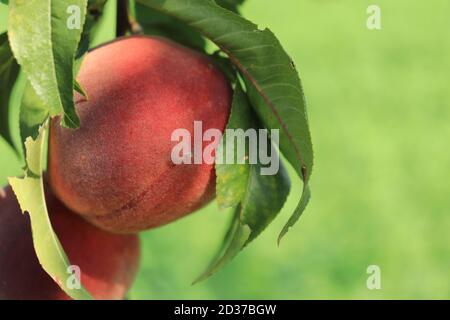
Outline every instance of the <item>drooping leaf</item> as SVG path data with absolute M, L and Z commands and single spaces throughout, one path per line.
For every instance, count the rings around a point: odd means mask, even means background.
M 223 253 L 216 258 L 210 265 L 198 278 L 193 281 L 193 285 L 208 278 L 217 272 L 221 269 L 228 263 L 240 252 L 247 242 L 251 234 L 251 230 L 249 226 L 242 224 L 238 219 L 238 222 L 233 224 L 232 225 L 229 233 L 231 236 Z M 239 212 L 240 208 L 235 209 Z
M 225 163 L 227 159 L 222 159 L 221 163 L 216 163 L 215 167 L 216 171 L 216 199 L 220 208 L 235 207 L 239 204 L 244 197 L 247 187 L 250 170 L 250 166 L 248 162 L 242 163 Z M 235 161 L 239 156 L 237 153 L 237 147 L 239 143 L 245 143 L 245 138 L 244 134 L 233 136 L 227 135 L 227 129 L 240 130 L 244 132 L 248 129 L 253 128 L 259 128 L 254 116 L 254 114 L 240 85 L 237 82 L 233 99 L 230 116 L 225 133 L 217 150 L 217 155 L 224 155 L 223 158 L 232 154 Z M 249 148 L 247 147 L 244 155 L 240 156 L 249 157 Z
M 234 13 L 221 7 L 211 0 L 138 0 L 143 4 L 172 16 L 201 32 L 204 36 L 216 44 L 230 59 L 239 70 L 245 80 L 248 95 L 252 105 L 265 127 L 280 130 L 280 149 L 302 179 L 304 184 L 303 189 L 307 188 L 313 165 L 313 153 L 304 95 L 298 74 L 292 61 L 272 32 L 267 29 L 261 30 L 254 24 Z M 298 220 L 307 202 L 306 192 L 304 191 L 297 207 L 291 218 L 283 230 L 281 237 Z
M 251 241 L 268 225 L 281 209 L 286 199 L 290 189 L 290 180 L 286 170 L 276 150 L 276 141 L 271 141 L 271 135 L 274 139 L 275 134 L 260 126 L 259 121 L 247 98 L 239 82 L 236 82 L 233 98 L 231 112 L 224 136 L 219 146 L 217 153 L 218 159 L 223 163 L 216 163 L 216 191 L 218 204 L 224 207 L 230 207 L 241 204 L 242 216 L 252 229 Z M 268 164 L 261 164 L 261 153 L 271 157 Z M 274 171 L 269 173 L 261 170 L 273 164 Z M 250 214 L 252 206 L 257 206 L 261 211 L 254 210 L 255 215 Z M 253 130 L 257 135 L 253 137 L 247 133 Z M 251 148 L 251 142 L 256 143 L 256 148 Z M 239 145 L 246 147 L 241 152 Z M 231 154 L 231 162 L 226 157 Z M 230 136 L 230 129 L 235 134 Z M 266 132 L 263 136 L 261 131 Z
M 216 189 L 217 199 L 220 206 L 236 206 L 236 213 L 224 240 L 224 245 L 219 251 L 213 261 L 202 275 L 193 282 L 195 283 L 203 280 L 219 270 L 236 256 L 247 244 L 258 236 L 272 221 L 283 207 L 290 189 L 290 181 L 286 171 L 278 156 L 272 158 L 278 162 L 279 168 L 274 175 L 263 175 L 261 171 L 263 167 L 259 160 L 255 164 L 250 161 L 252 154 L 251 148 L 246 148 L 244 155 L 239 155 L 238 143 L 226 137 L 231 131 L 227 131 L 218 149 L 217 156 L 223 163 L 216 163 L 217 184 Z M 231 113 L 227 128 L 237 130 L 259 129 L 256 117 L 248 102 L 246 96 L 237 82 L 233 101 Z M 241 164 L 229 164 L 225 159 L 228 152 L 232 154 L 235 160 L 242 156 L 249 160 Z M 258 145 L 255 150 L 258 155 L 262 140 L 258 140 Z M 268 137 L 266 142 L 270 145 L 271 141 Z M 235 147 L 228 149 L 230 145 Z M 220 157 L 221 151 L 224 156 Z M 275 148 L 271 152 L 276 152 Z
M 237 223 L 231 225 L 230 229 L 231 239 L 226 249 L 222 251 L 224 253 L 218 256 L 194 283 L 204 280 L 219 270 L 226 264 L 232 260 L 246 245 L 257 237 L 273 220 L 282 208 L 286 200 L 290 187 L 288 175 L 281 163 L 278 175 L 260 175 L 261 166 L 253 164 L 250 168 L 250 174 L 247 183 L 247 191 L 245 195 L 237 209 L 239 213 L 236 217 Z
M 237 229 L 239 226 L 239 222 L 240 208 L 236 207 L 232 215 L 230 220 L 229 225 L 221 243 L 219 250 L 217 250 L 216 254 L 211 261 L 210 265 L 204 270 L 207 270 L 213 268 L 214 264 L 222 257 L 227 250 Z
M 35 141 L 30 136 L 25 143 L 26 147 L 26 157 L 27 167 L 24 179 L 16 178 L 9 178 L 9 182 L 15 193 L 23 213 L 28 212 L 30 216 L 34 247 L 39 261 L 43 268 L 68 295 L 75 299 L 91 299 L 90 294 L 82 287 L 79 289 L 70 288 L 67 284 L 66 280 L 72 274 L 67 272 L 70 263 L 53 229 L 47 212 L 42 174 L 42 164 L 45 160 L 46 155 L 43 148 L 48 127 L 48 121 L 46 121 L 39 131 L 39 135 Z
M 311 195 L 310 189 L 309 185 L 306 185 L 303 189 L 300 201 L 298 207 L 292 216 L 291 216 L 279 235 L 278 240 L 278 244 L 280 244 L 280 242 L 283 236 L 288 232 L 289 228 L 295 224 L 298 220 L 299 219 L 301 214 L 305 209 L 310 199 Z
M 73 99 L 73 65 L 85 18 L 86 12 L 87 0 L 63 0 L 53 1 L 49 0 L 31 1 L 11 0 L 9 4 L 8 33 L 12 50 L 16 59 L 23 69 L 35 91 L 49 112 L 51 116 L 62 114 L 62 123 L 65 127 L 74 128 L 79 127 L 79 119 L 75 111 Z
M 14 85 L 18 77 L 19 71 L 19 67 L 14 58 L 11 51 L 6 33 L 0 34 L 0 134 L 13 149 L 16 150 L 12 137 L 10 123 L 10 101 Z

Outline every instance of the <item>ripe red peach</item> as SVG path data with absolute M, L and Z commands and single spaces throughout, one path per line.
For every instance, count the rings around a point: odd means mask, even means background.
M 52 195 L 48 193 L 47 202 L 51 223 L 72 265 L 77 265 L 81 270 L 80 280 L 84 287 L 97 299 L 123 299 L 135 276 L 139 260 L 139 240 L 137 235 L 119 235 L 109 233 L 95 227 L 70 211 L 65 207 Z M 63 300 L 70 299 L 41 267 L 33 247 L 30 220 L 28 214 L 22 214 L 13 190 L 9 187 L 0 191 L 0 299 L 41 300 Z
M 215 195 L 215 177 L 214 164 L 175 164 L 170 157 L 175 142 L 171 141 L 173 130 L 185 128 L 193 135 L 194 121 L 202 121 L 203 130 L 214 128 L 224 132 L 229 115 L 231 100 L 231 90 L 227 79 L 206 56 L 165 39 L 156 37 L 133 36 L 117 39 L 88 53 L 80 69 L 78 81 L 87 93 L 87 99 L 77 94 L 75 101 L 81 125 L 77 131 L 61 128 L 59 118 L 52 119 L 49 150 L 49 181 L 55 193 L 64 204 L 96 225 L 106 230 L 121 233 L 131 233 L 165 224 L 186 215 L 208 203 Z

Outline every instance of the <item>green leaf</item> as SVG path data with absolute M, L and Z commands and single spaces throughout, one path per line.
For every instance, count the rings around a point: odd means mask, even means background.
M 11 51 L 6 33 L 2 33 L 0 36 L 0 134 L 13 149 L 17 151 L 14 144 L 9 121 L 10 121 L 10 101 L 14 85 L 18 77 L 19 71 L 19 67 L 14 58 Z
M 26 156 L 27 168 L 24 179 L 16 178 L 9 178 L 9 181 L 18 199 L 21 209 L 23 213 L 28 212 L 30 216 L 34 247 L 39 261 L 43 268 L 68 295 L 74 299 L 92 299 L 90 295 L 83 287 L 80 289 L 70 289 L 65 281 L 70 275 L 67 271 L 70 263 L 51 225 L 46 206 L 43 180 L 42 175 L 42 164 L 45 160 L 46 155 L 44 149 L 45 138 L 48 128 L 48 120 L 40 130 L 37 139 L 28 138 L 26 142 Z
M 73 129 L 79 127 L 79 119 L 75 111 L 73 99 L 73 67 L 74 57 L 78 47 L 86 13 L 87 0 L 63 0 L 53 1 L 49 0 L 31 1 L 11 0 L 9 6 L 8 33 L 13 53 L 16 59 L 23 69 L 35 91 L 45 105 L 51 116 L 63 114 L 62 125 Z M 79 29 L 77 23 L 77 18 L 79 23 Z
M 28 80 L 22 97 L 20 112 L 20 132 L 23 150 L 25 147 L 24 143 L 27 137 L 31 137 L 34 139 L 37 137 L 39 128 L 49 116 L 49 111 L 47 107 L 40 97 L 36 93 L 34 89 L 30 84 Z M 78 73 L 79 68 L 90 44 L 91 32 L 96 26 L 102 14 L 105 1 L 99 0 L 89 0 L 89 13 L 86 18 L 86 21 L 83 27 L 83 35 L 78 48 L 77 57 L 74 64 L 74 75 Z M 73 88 L 82 95 L 87 96 L 87 94 L 74 78 Z
M 272 32 L 267 29 L 261 30 L 254 24 L 234 13 L 221 7 L 211 0 L 138 0 L 143 4 L 172 16 L 201 32 L 204 36 L 212 41 L 225 53 L 239 70 L 245 80 L 248 95 L 252 106 L 266 128 L 280 129 L 280 150 L 291 164 L 302 179 L 304 184 L 303 188 L 307 189 L 313 165 L 313 153 L 305 102 L 303 91 L 298 74 L 292 61 Z M 304 196 L 300 201 L 293 215 L 284 229 L 289 229 L 301 214 L 307 201 Z
M 261 164 L 220 164 L 216 164 L 217 185 L 216 192 L 219 205 L 224 206 L 237 205 L 235 215 L 224 241 L 224 246 L 220 250 L 211 264 L 194 283 L 204 280 L 219 270 L 236 256 L 247 244 L 258 236 L 273 220 L 283 207 L 290 189 L 290 180 L 281 160 L 279 170 L 275 175 L 261 175 Z M 234 93 L 231 115 L 226 129 L 241 129 L 246 130 L 250 128 L 258 129 L 257 119 L 246 98 L 238 82 Z M 228 146 L 233 145 L 235 141 L 228 139 L 226 133 L 218 150 L 219 155 L 222 149 L 232 151 L 236 157 L 238 148 L 228 149 Z M 248 157 L 250 151 L 247 148 L 245 156 Z
M 223 160 L 222 163 L 216 163 L 215 167 L 216 173 L 216 196 L 217 202 L 220 208 L 235 207 L 239 204 L 244 197 L 247 189 L 247 185 L 250 172 L 250 166 L 248 163 L 240 164 L 239 163 L 227 164 Z M 255 116 L 239 83 L 237 82 L 233 98 L 230 116 L 226 129 L 241 129 L 245 131 L 250 128 L 257 128 L 258 124 L 256 123 Z M 225 129 L 225 133 L 217 150 L 218 155 L 222 154 L 233 153 L 234 158 L 238 159 L 237 150 L 234 146 L 238 143 L 238 138 L 242 141 L 243 135 L 231 140 L 235 137 L 230 137 Z M 247 148 L 244 155 L 248 157 L 249 149 Z
M 305 209 L 310 199 L 311 195 L 310 188 L 308 184 L 305 188 L 304 186 L 302 193 L 300 201 L 298 207 L 294 213 L 283 228 L 278 238 L 278 244 L 279 246 L 281 240 L 286 233 L 288 232 L 289 228 L 293 226 L 298 220 L 300 218 L 301 214 Z
M 238 13 L 238 10 L 239 6 L 243 4 L 245 0 L 215 0 L 217 4 L 231 11 Z
M 74 79 L 74 90 L 76 91 L 84 97 L 87 98 L 87 94 L 80 84 L 79 84 L 77 80 Z
M 289 179 L 286 171 L 280 162 L 280 169 L 278 174 L 274 175 L 260 175 L 260 165 L 254 165 L 250 166 L 250 174 L 247 183 L 247 191 L 239 206 L 235 209 L 239 212 L 235 219 L 237 222 L 230 227 L 231 240 L 223 253 L 216 258 L 202 275 L 195 280 L 194 283 L 204 280 L 219 270 L 226 264 L 232 260 L 246 245 L 257 237 L 273 220 L 282 208 L 286 200 L 290 187 Z
M 10 0 L 0 0 L 1 3 L 8 5 L 9 1 Z
M 25 143 L 28 137 L 35 139 L 37 138 L 39 133 L 39 129 L 41 126 L 49 116 L 49 112 L 45 105 L 39 97 L 35 92 L 29 81 L 27 81 L 22 98 L 20 109 L 19 121 L 20 125 L 20 133 L 24 154 L 26 150 Z
M 162 36 L 189 47 L 202 51 L 204 50 L 206 42 L 199 32 L 176 19 L 168 15 L 161 12 L 142 5 L 138 3 L 136 3 L 135 11 L 137 20 L 143 30 L 144 34 L 149 35 Z
M 231 234 L 230 240 L 227 246 L 222 255 L 219 255 L 210 265 L 198 278 L 194 280 L 192 284 L 195 284 L 204 280 L 208 278 L 217 272 L 225 266 L 229 262 L 240 252 L 247 242 L 251 234 L 251 230 L 249 226 L 243 224 L 238 222 L 231 227 L 232 232 L 228 232 Z M 238 207 L 237 212 L 241 211 Z

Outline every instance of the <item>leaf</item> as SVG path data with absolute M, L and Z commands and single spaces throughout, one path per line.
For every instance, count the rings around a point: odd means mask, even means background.
M 78 81 L 74 79 L 74 90 L 78 92 L 81 95 L 86 98 L 87 98 L 87 95 L 85 91 L 82 87 L 78 82 Z
M 174 41 L 189 47 L 202 51 L 204 50 L 206 42 L 199 32 L 176 19 L 168 15 L 142 5 L 136 2 L 136 8 L 135 10 L 136 18 L 143 30 L 144 34 L 150 35 L 161 36 L 171 39 Z
M 25 148 L 24 143 L 27 137 L 37 138 L 38 133 L 38 129 L 49 116 L 49 110 L 41 99 L 36 93 L 28 80 L 22 97 L 20 112 L 20 131 L 23 150 Z M 87 51 L 87 48 L 82 48 L 82 41 L 89 48 L 91 30 L 96 27 L 96 25 L 103 11 L 104 0 L 89 0 L 89 13 L 86 18 L 86 21 L 83 27 L 83 38 L 80 42 L 77 55 L 79 55 L 74 64 L 74 75 L 78 73 L 79 68 Z M 87 97 L 87 94 L 74 78 L 74 90 Z
M 209 269 L 213 267 L 214 263 L 224 255 L 232 240 L 232 238 L 236 232 L 236 231 L 239 226 L 239 222 L 240 208 L 236 207 L 230 221 L 229 226 L 223 238 L 220 248 L 217 252 L 217 253 L 211 261 L 211 263 L 207 269 Z
M 279 235 L 278 240 L 278 244 L 279 246 L 281 240 L 286 233 L 288 232 L 289 228 L 295 224 L 298 220 L 299 219 L 301 214 L 305 209 L 310 199 L 311 195 L 309 184 L 303 189 L 300 202 L 298 206 L 298 208 L 290 218 L 284 227 Z
M 236 225 L 231 225 L 229 233 L 232 234 L 231 240 L 223 254 L 218 256 L 194 283 L 204 280 L 219 270 L 226 264 L 232 260 L 244 247 L 258 236 L 273 220 L 282 208 L 286 200 L 290 188 L 289 179 L 285 170 L 282 165 L 278 174 L 274 175 L 260 175 L 260 165 L 252 165 L 247 183 L 247 191 L 244 198 L 241 203 L 236 209 L 239 213 L 235 219 L 237 221 Z
M 304 184 L 303 188 L 307 189 L 313 165 L 313 152 L 304 96 L 299 77 L 292 61 L 282 47 L 278 40 L 269 29 L 259 30 L 257 26 L 236 14 L 217 5 L 213 0 L 138 0 L 143 4 L 177 18 L 200 32 L 214 43 L 225 53 L 239 70 L 245 80 L 248 95 L 252 106 L 266 128 L 280 129 L 280 149 L 302 179 Z M 306 202 L 304 191 L 303 196 L 289 221 L 284 229 L 289 229 L 302 213 Z
M 217 4 L 231 11 L 238 13 L 238 10 L 239 6 L 243 4 L 245 0 L 215 0 Z
M 216 198 L 220 208 L 233 207 L 237 206 L 245 196 L 250 170 L 250 166 L 248 162 L 243 164 L 235 163 L 232 164 L 221 161 L 224 163 L 216 163 L 215 167 L 216 173 Z M 249 105 L 246 96 L 238 82 L 234 93 L 230 116 L 226 129 L 241 129 L 245 131 L 250 128 L 257 128 L 258 126 L 254 118 L 254 113 Z M 226 130 L 217 151 L 217 155 L 232 153 L 235 159 L 238 158 L 236 145 L 238 141 L 232 141 Z M 245 151 L 245 156 L 248 157 L 249 152 L 248 147 Z
M 18 77 L 19 71 L 19 67 L 14 58 L 11 51 L 6 33 L 2 33 L 0 36 L 0 134 L 13 149 L 17 151 L 12 138 L 10 123 L 10 101 L 14 85 Z
M 227 248 L 222 255 L 212 262 L 210 266 L 199 277 L 193 281 L 193 285 L 202 281 L 208 278 L 221 269 L 230 261 L 240 252 L 247 242 L 251 233 L 250 227 L 246 225 L 242 225 L 241 223 L 237 223 Z
M 63 114 L 62 125 L 69 128 L 79 128 L 79 119 L 76 113 L 73 100 L 73 66 L 74 58 L 80 39 L 86 13 L 87 0 L 63 0 L 53 1 L 49 0 L 29 1 L 11 0 L 9 6 L 8 34 L 14 56 L 23 69 L 35 91 L 45 105 L 51 116 Z M 74 22 L 79 18 L 79 29 Z
M 205 279 L 219 270 L 236 256 L 247 244 L 253 240 L 268 226 L 283 207 L 290 189 L 290 180 L 281 161 L 278 172 L 273 175 L 261 175 L 262 164 L 252 164 L 248 163 L 242 164 L 216 164 L 217 185 L 216 192 L 219 205 L 224 206 L 237 205 L 234 218 L 225 237 L 224 244 L 209 267 L 193 282 L 196 283 Z M 238 82 L 234 93 L 231 115 L 226 129 L 241 129 L 246 130 L 250 128 L 257 129 L 258 125 L 253 111 L 248 103 L 247 99 Z M 220 156 L 220 149 L 228 150 L 231 140 L 227 139 L 227 131 L 218 150 Z M 237 148 L 233 148 L 231 153 L 236 156 Z M 250 149 L 246 149 L 246 158 L 250 155 Z M 272 152 L 277 152 L 273 148 Z
M 22 98 L 20 109 L 19 121 L 20 125 L 20 133 L 22 144 L 24 155 L 26 151 L 25 142 L 29 136 L 34 139 L 38 138 L 39 130 L 41 126 L 49 116 L 49 112 L 45 105 L 39 97 L 35 92 L 29 81 L 27 81 Z
M 51 225 L 45 202 L 45 197 L 42 173 L 42 164 L 46 156 L 44 149 L 45 138 L 48 128 L 48 120 L 40 129 L 37 139 L 28 138 L 25 143 L 26 147 L 26 157 L 27 167 L 24 179 L 16 178 L 9 178 L 9 181 L 16 195 L 23 213 L 28 212 L 30 216 L 34 247 L 39 261 L 43 268 L 68 295 L 74 299 L 92 299 L 90 295 L 83 287 L 79 289 L 70 289 L 67 285 L 65 280 L 72 274 L 67 273 L 70 263 Z

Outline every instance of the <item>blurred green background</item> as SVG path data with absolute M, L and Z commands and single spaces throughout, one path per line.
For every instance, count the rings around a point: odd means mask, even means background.
M 450 298 L 450 155 L 449 149 L 450 127 L 450 2 L 446 0 L 415 1 L 403 0 L 359 0 L 248 0 L 242 11 L 245 16 L 262 27 L 269 27 L 279 38 L 299 69 L 306 95 L 315 151 L 315 166 L 312 178 L 312 200 L 303 217 L 277 248 L 276 237 L 299 199 L 300 183 L 296 178 L 288 203 L 273 224 L 229 265 L 209 280 L 194 286 L 190 284 L 208 263 L 220 242 L 230 213 L 219 211 L 215 203 L 197 213 L 165 227 L 142 234 L 143 250 L 141 269 L 129 296 L 133 299 L 216 299 L 265 298 L 272 299 L 357 298 Z M 0 183 L 6 183 L 6 177 L 20 174 L 20 164 L 2 140 L 0 146 Z M 366 9 L 371 4 L 380 5 L 382 12 L 382 30 L 368 31 Z M 373 264 L 380 266 L 382 289 L 370 291 L 366 288 L 367 267 Z M 5 13 L 0 11 L 1 29 L 5 28 Z

